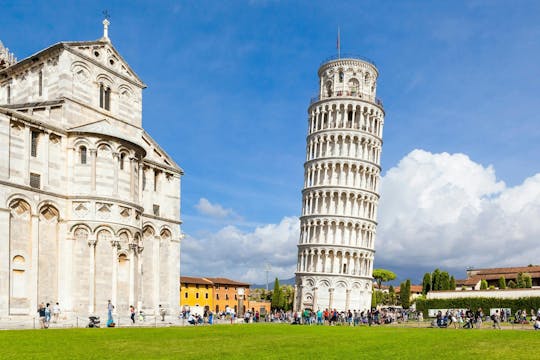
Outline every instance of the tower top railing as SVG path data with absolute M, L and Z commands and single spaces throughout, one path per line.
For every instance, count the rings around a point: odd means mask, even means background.
M 382 108 L 384 107 L 383 103 L 381 98 L 375 97 L 371 97 L 364 95 L 360 93 L 348 91 L 336 91 L 334 95 L 328 96 L 321 96 L 317 95 L 310 98 L 310 105 L 321 100 L 331 99 L 338 97 L 343 97 L 358 98 L 368 102 L 374 103 Z
M 351 54 L 346 53 L 338 56 L 339 55 L 334 55 L 327 58 L 321 62 L 321 66 L 329 62 L 337 60 L 344 60 L 349 59 L 360 60 L 369 63 L 376 67 L 376 63 L 372 60 L 366 57 L 360 56 L 361 55 Z

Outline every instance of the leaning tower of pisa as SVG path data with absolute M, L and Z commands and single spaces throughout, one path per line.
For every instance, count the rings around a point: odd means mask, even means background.
M 380 161 L 384 112 L 381 101 L 376 98 L 376 83 L 378 71 L 373 62 L 354 56 L 328 59 L 317 70 L 320 81 L 319 95 L 312 99 L 308 111 L 308 128 L 302 210 L 296 279 L 295 310 L 312 309 L 362 310 L 369 309 L 371 303 L 372 283 L 377 207 L 379 197 Z

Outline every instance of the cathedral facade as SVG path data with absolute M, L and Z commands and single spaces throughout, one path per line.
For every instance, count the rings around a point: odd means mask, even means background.
M 39 303 L 59 303 L 63 312 L 72 314 L 105 313 L 108 299 L 112 301 L 117 311 L 127 313 L 129 305 L 152 314 L 160 305 L 175 312 L 179 305 L 180 251 L 180 183 L 183 171 L 142 127 L 142 91 L 146 86 L 116 50 L 108 37 L 108 21 L 104 20 L 104 36 L 96 41 L 68 42 L 57 43 L 19 62 L 0 42 L 0 317 L 19 315 L 34 315 Z

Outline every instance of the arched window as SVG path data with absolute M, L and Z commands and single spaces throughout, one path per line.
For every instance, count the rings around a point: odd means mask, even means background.
M 124 165 L 125 153 L 121 153 L 120 155 L 119 166 L 120 170 L 124 170 Z
M 339 73 L 339 82 L 342 83 L 344 79 L 344 74 L 341 70 Z
M 87 164 L 87 148 L 85 146 L 81 146 L 80 149 L 80 164 Z
M 100 89 L 99 106 L 104 109 L 106 110 L 110 110 L 110 99 L 111 89 L 103 84 L 100 84 Z

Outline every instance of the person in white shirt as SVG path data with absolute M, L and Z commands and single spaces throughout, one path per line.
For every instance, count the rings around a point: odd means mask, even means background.
M 57 301 L 56 303 L 53 307 L 53 322 L 56 323 L 58 322 L 60 311 L 59 303 Z

